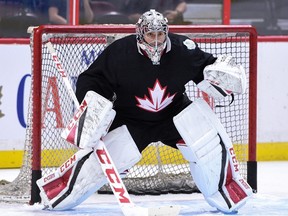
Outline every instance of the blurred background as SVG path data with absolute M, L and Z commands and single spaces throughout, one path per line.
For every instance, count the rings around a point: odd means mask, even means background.
M 198 25 L 203 24 L 215 25 L 220 24 L 250 24 L 255 26 L 260 36 L 271 35 L 288 35 L 288 0 L 187 0 L 109 0 L 105 1 L 91 0 L 79 0 L 75 1 L 67 0 L 0 0 L 0 37 L 24 38 L 29 36 L 26 32 L 28 26 L 35 26 L 43 24 L 121 24 L 135 24 L 141 13 L 153 8 L 165 14 L 168 19 L 170 24 Z M 77 19 L 72 21 L 72 17 Z M 76 3 L 77 5 L 71 5 Z

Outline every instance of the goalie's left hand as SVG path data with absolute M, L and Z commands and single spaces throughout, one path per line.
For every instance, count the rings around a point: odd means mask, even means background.
M 242 65 L 236 64 L 236 63 L 233 57 L 231 56 L 220 55 L 214 63 L 205 67 L 203 72 L 204 76 L 204 79 L 211 83 L 210 84 L 218 86 L 226 92 L 229 92 L 237 94 L 241 94 L 245 93 L 247 80 L 246 81 L 246 76 L 245 71 Z

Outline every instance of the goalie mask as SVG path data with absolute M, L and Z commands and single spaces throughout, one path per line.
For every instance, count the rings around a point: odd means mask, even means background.
M 151 60 L 154 65 L 159 65 L 161 56 L 166 47 L 167 42 L 168 26 L 167 24 L 168 20 L 160 13 L 152 9 L 150 11 L 146 12 L 141 16 L 136 24 L 136 37 L 138 45 L 147 55 Z

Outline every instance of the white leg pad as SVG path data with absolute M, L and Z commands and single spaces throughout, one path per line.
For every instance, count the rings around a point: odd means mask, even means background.
M 70 209 L 78 205 L 99 189 L 103 185 L 108 182 L 96 157 L 95 151 L 91 149 L 81 149 L 59 167 L 55 172 L 38 180 L 37 184 L 40 189 L 40 194 L 43 203 L 47 209 L 62 210 Z M 122 172 L 132 166 L 140 160 L 141 155 L 126 126 L 122 126 L 107 134 L 103 139 L 103 140 L 118 171 Z
M 245 204 L 246 200 L 252 195 L 252 189 L 248 184 L 241 176 L 239 172 L 239 166 L 234 151 L 232 143 L 222 124 L 206 102 L 202 99 L 198 99 L 173 118 L 176 127 L 186 144 L 179 144 L 177 146 L 183 155 L 190 163 L 191 173 L 197 186 L 202 193 L 209 204 L 224 212 L 229 213 L 235 211 Z

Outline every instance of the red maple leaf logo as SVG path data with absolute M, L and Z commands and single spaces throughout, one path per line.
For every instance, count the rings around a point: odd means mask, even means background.
M 176 93 L 171 96 L 169 92 L 165 97 L 167 87 L 162 87 L 158 79 L 157 79 L 155 83 L 153 88 L 148 88 L 148 90 L 150 97 L 146 96 L 145 94 L 143 98 L 142 98 L 135 96 L 135 97 L 138 102 L 137 106 L 145 110 L 153 112 L 158 112 L 165 108 L 166 107 L 171 103 L 172 103 L 173 99 L 176 94 Z

